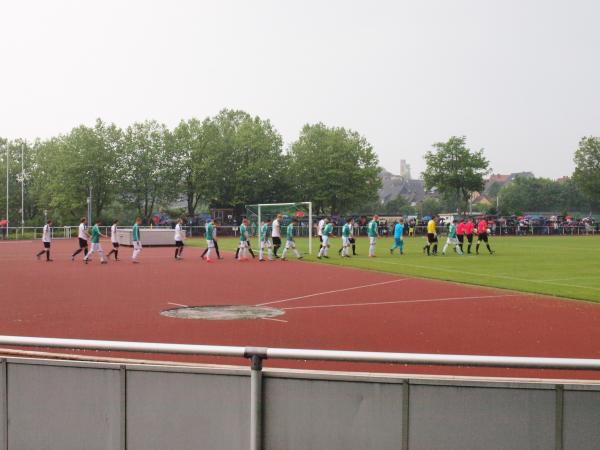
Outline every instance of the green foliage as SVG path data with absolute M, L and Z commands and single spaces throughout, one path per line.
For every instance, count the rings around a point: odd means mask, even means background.
M 423 200 L 420 205 L 420 212 L 422 216 L 428 216 L 435 215 L 441 213 L 444 208 L 443 204 L 439 199 L 432 197 Z
M 345 213 L 376 198 L 377 192 L 381 185 L 377 156 L 366 139 L 356 132 L 342 128 L 330 128 L 321 123 L 304 126 L 297 141 L 292 144 L 289 156 L 289 176 L 292 181 L 292 188 L 297 198 L 309 199 L 313 202 L 316 214 L 329 213 L 334 214 Z
M 484 185 L 484 177 L 490 173 L 489 162 L 485 157 L 482 150 L 475 152 L 470 151 L 466 146 L 466 138 L 453 136 L 447 142 L 434 144 L 434 150 L 425 153 L 426 168 L 422 175 L 427 189 L 435 189 L 443 195 L 450 201 L 454 203 L 454 208 L 466 209 L 468 201 L 474 191 L 483 191 Z
M 530 212 L 555 212 L 567 210 L 585 210 L 589 207 L 589 203 L 586 198 L 577 188 L 572 180 L 563 181 L 559 182 L 544 178 L 517 177 L 512 183 L 502 189 L 499 193 L 500 210 L 501 214 L 516 214 L 523 211 Z
M 588 197 L 591 201 L 597 205 L 600 197 L 600 137 L 583 137 L 579 142 L 579 146 L 575 153 L 574 160 L 576 166 L 573 177 L 576 184 Z

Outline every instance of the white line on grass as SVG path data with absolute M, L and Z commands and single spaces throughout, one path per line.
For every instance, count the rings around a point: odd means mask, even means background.
M 509 294 L 507 295 L 474 296 L 470 297 L 453 297 L 433 299 L 400 300 L 395 301 L 375 302 L 341 304 L 323 305 L 303 306 L 284 308 L 281 309 L 285 310 L 308 309 L 344 307 L 365 306 L 385 305 L 392 304 L 417 303 L 443 302 L 454 301 L 483 300 L 495 299 L 499 299 L 511 297 L 519 297 L 524 295 L 522 294 Z
M 369 284 L 334 290 L 320 292 L 301 296 L 294 297 L 258 304 L 255 306 L 264 306 L 298 300 L 324 295 L 343 292 L 360 289 L 377 286 L 385 285 L 398 282 L 407 280 L 408 278 L 399 279 L 388 281 Z

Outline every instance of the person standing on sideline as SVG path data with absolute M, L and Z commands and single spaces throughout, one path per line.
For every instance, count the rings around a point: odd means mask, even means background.
M 303 258 L 297 250 L 295 244 L 294 237 L 293 239 L 294 228 L 298 223 L 297 218 L 293 218 L 291 222 L 288 225 L 286 229 L 286 242 L 285 247 L 282 254 L 281 260 L 286 262 L 287 258 L 286 257 L 288 250 L 292 250 L 298 260 Z
M 463 244 L 464 246 L 464 237 L 466 225 L 463 217 L 461 219 L 456 228 L 457 240 L 458 238 L 459 246 L 462 254 L 463 252 L 464 254 Z
M 400 252 L 400 255 L 403 255 L 403 243 L 404 223 L 404 219 L 401 217 L 397 223 L 395 224 L 393 232 L 394 232 L 394 244 L 389 253 L 393 255 L 393 251 L 397 248 Z
M 101 234 L 99 227 L 101 222 L 98 218 L 92 228 L 91 237 L 91 251 L 83 258 L 84 264 L 88 264 L 89 260 L 94 253 L 99 253 L 101 260 L 101 264 L 108 264 L 106 259 L 100 242 L 100 237 L 108 237 Z
M 481 243 L 484 242 L 488 250 L 490 255 L 494 254 L 494 252 L 491 248 L 489 244 L 488 237 L 489 232 L 488 228 L 488 224 L 484 216 L 479 222 L 477 226 L 478 239 L 476 245 L 476 255 L 479 255 L 479 248 Z
M 459 238 L 458 240 L 457 235 L 457 220 L 453 220 L 449 227 L 447 239 L 442 251 L 442 255 L 446 256 L 446 252 L 449 245 L 455 245 L 455 250 L 459 255 L 463 255 L 463 252 L 460 246 Z
M 54 261 L 50 258 L 50 253 L 52 228 L 52 224 L 53 224 L 52 220 L 48 220 L 46 224 L 45 224 L 43 228 L 42 237 L 43 249 L 35 255 L 39 261 L 42 254 L 46 253 L 46 262 L 50 262 Z
M 474 224 L 473 218 L 469 218 L 468 221 L 465 226 L 465 234 L 467 238 L 468 244 L 468 254 L 471 254 L 471 249 L 473 241 L 473 237 L 475 225 Z
M 277 214 L 275 219 L 272 223 L 272 233 L 271 233 L 273 245 L 273 251 L 275 259 L 280 257 L 277 254 L 278 249 L 281 247 L 281 224 L 282 216 L 281 214 Z
M 142 250 L 142 243 L 141 243 L 139 226 L 141 223 L 141 218 L 137 217 L 133 226 L 132 227 L 132 240 L 133 248 L 132 259 L 132 263 L 139 263 L 138 259 L 140 254 Z
M 325 225 L 322 231 L 322 245 L 319 251 L 317 258 L 321 259 L 322 257 L 329 258 L 328 253 L 330 245 L 329 240 L 330 242 L 330 237 L 333 231 L 333 226 L 330 222 L 329 218 L 325 218 Z
M 427 242 L 423 250 L 427 253 L 427 257 L 431 255 L 436 256 L 438 248 L 438 243 L 437 228 L 436 217 L 437 216 L 433 215 L 427 224 Z M 433 249 L 430 247 L 433 246 Z
M 368 257 L 376 257 L 376 243 L 378 234 L 378 230 L 379 222 L 378 224 L 379 216 L 375 214 L 372 219 L 368 224 L 367 229 L 367 234 L 369 238 L 369 252 Z
M 343 257 L 350 257 L 349 252 L 349 248 L 351 244 L 353 225 L 353 218 L 349 217 L 346 221 L 342 228 L 342 248 L 339 253 Z M 354 251 L 354 244 L 353 249 Z
M 239 251 L 238 261 L 243 262 L 249 261 L 246 255 L 247 250 L 248 238 L 249 238 L 247 229 L 248 225 L 248 219 L 244 218 L 240 227 L 240 242 L 239 246 L 240 252 Z
M 79 227 L 78 228 L 78 236 L 79 248 L 72 255 L 72 261 L 75 261 L 75 256 L 83 251 L 84 253 L 84 258 L 88 253 L 88 241 L 89 235 L 87 229 L 87 219 L 85 218 L 81 218 Z
M 259 232 L 260 243 L 259 258 L 260 262 L 264 261 L 264 254 L 266 248 L 267 250 L 269 260 L 272 261 L 273 257 L 271 245 L 271 241 L 269 239 L 268 229 L 272 222 L 272 221 L 269 217 L 262 225 Z
M 184 237 L 185 231 L 182 229 L 183 219 L 179 218 L 176 223 L 174 231 L 175 249 L 175 260 L 180 260 L 182 259 L 181 255 L 183 251 L 184 247 Z
M 109 253 L 108 252 L 107 258 L 111 258 L 110 257 L 113 253 L 115 261 L 119 261 L 118 257 L 119 245 L 117 232 L 118 230 L 118 220 L 114 220 L 112 225 L 111 226 L 111 234 L 110 238 L 111 238 L 112 247 L 113 247 Z

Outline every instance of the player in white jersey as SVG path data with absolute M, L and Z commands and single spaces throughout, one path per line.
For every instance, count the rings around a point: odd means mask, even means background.
M 323 229 L 326 224 L 326 219 L 324 218 L 320 219 L 317 226 L 317 236 L 319 237 L 320 245 L 319 250 L 321 249 L 323 240 L 322 233 Z
M 44 247 L 41 251 L 36 254 L 38 261 L 42 255 L 46 252 L 46 262 L 50 262 L 54 261 L 50 258 L 51 237 L 52 229 L 51 231 L 52 225 L 52 220 L 48 220 L 46 224 L 45 224 L 43 228 L 42 239 L 43 247 Z
M 277 214 L 276 219 L 272 223 L 272 231 L 271 233 L 273 245 L 273 254 L 275 258 L 281 258 L 277 254 L 278 249 L 281 247 L 281 222 L 283 217 L 281 214 Z
M 113 249 L 112 247 L 111 251 L 108 253 L 107 258 L 109 258 L 113 253 L 115 261 L 119 261 L 118 254 L 119 249 L 118 234 L 117 235 L 118 229 L 118 220 L 114 220 L 112 225 L 111 226 L 111 233 L 110 237 Z
M 87 256 L 88 250 L 88 241 L 89 235 L 87 229 L 87 220 L 84 216 L 80 221 L 80 224 L 78 228 L 78 236 L 79 248 L 72 255 L 72 261 L 74 261 L 76 255 L 84 251 L 84 257 Z
M 180 217 L 177 222 L 175 226 L 174 234 L 175 244 L 175 259 L 178 260 L 182 259 L 181 255 L 184 248 L 184 238 L 185 232 L 182 228 L 183 221 Z

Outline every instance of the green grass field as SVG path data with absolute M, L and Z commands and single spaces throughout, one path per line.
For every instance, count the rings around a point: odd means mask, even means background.
M 489 238 L 496 255 L 490 256 L 484 248 L 479 256 L 470 255 L 460 256 L 449 250 L 448 256 L 426 257 L 421 253 L 425 238 L 405 238 L 405 255 L 390 255 L 389 250 L 392 240 L 388 238 L 379 238 L 377 246 L 377 258 L 367 258 L 368 242 L 366 237 L 357 238 L 357 257 L 341 259 L 337 254 L 342 239 L 333 237 L 329 260 L 317 260 L 315 256 L 305 256 L 306 261 L 352 267 L 369 270 L 509 289 L 527 292 L 546 294 L 575 299 L 600 302 L 600 237 L 519 237 Z M 219 239 L 220 248 L 234 251 L 238 244 L 237 239 Z M 308 239 L 298 239 L 297 244 L 301 252 L 307 252 Z M 205 246 L 205 240 L 194 239 L 187 242 L 193 246 Z M 315 239 L 313 250 L 315 255 L 320 243 Z M 252 240 L 253 250 L 257 247 L 256 240 Z

